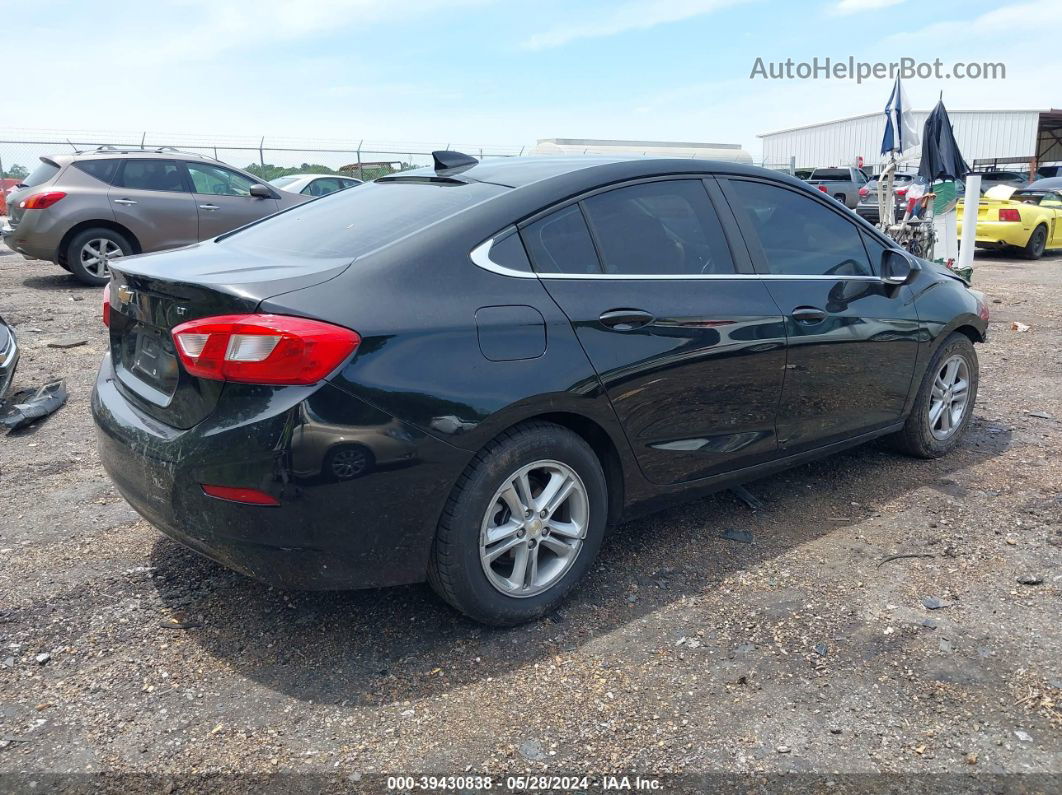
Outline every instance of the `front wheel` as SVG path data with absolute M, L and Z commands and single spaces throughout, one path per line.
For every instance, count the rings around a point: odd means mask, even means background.
M 953 333 L 943 342 L 934 355 L 924 376 L 916 401 L 903 429 L 893 438 L 900 451 L 922 458 L 936 458 L 947 454 L 958 445 L 969 424 L 978 389 L 979 372 L 977 356 L 971 339 L 960 333 Z
M 591 447 L 580 437 L 566 428 L 545 422 L 529 422 L 503 433 L 476 456 L 456 485 L 439 524 L 429 566 L 429 583 L 447 602 L 470 617 L 483 623 L 504 626 L 525 622 L 555 609 L 584 575 L 596 556 L 605 531 L 607 508 L 607 484 L 601 464 Z
M 65 267 L 80 281 L 88 285 L 99 286 L 106 285 L 110 278 L 110 261 L 134 253 L 133 245 L 125 236 L 113 230 L 105 228 L 90 228 L 79 233 L 73 237 L 67 247 Z

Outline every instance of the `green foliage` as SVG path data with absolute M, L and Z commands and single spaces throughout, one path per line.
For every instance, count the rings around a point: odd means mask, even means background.
M 340 174 L 340 172 L 323 165 L 317 164 L 304 163 L 297 167 L 282 167 L 267 163 L 263 165 L 258 163 L 254 163 L 245 167 L 246 171 L 266 181 L 270 181 L 279 177 L 294 174 Z
M 4 178 L 23 179 L 29 175 L 29 170 L 25 167 L 19 164 L 13 164 L 10 168 L 0 174 L 0 178 Z

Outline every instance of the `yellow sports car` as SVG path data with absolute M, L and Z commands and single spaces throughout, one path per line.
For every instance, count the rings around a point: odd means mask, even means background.
M 1062 191 L 1056 189 L 1016 188 L 1004 185 L 997 185 L 989 190 L 979 202 L 977 218 L 976 243 L 977 248 L 999 249 L 1011 247 L 1019 249 L 1022 256 L 1031 259 L 1038 259 L 1046 249 L 1062 248 Z M 960 201 L 958 208 L 958 234 L 962 232 L 963 205 Z

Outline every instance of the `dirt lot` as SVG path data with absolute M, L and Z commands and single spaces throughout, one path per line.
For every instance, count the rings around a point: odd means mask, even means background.
M 943 461 L 914 461 L 872 445 L 750 485 L 766 507 L 755 512 L 727 493 L 623 527 L 609 539 L 588 581 L 560 613 L 532 625 L 500 632 L 475 626 L 441 604 L 425 586 L 336 594 L 283 593 L 258 584 L 191 554 L 137 518 L 109 484 L 98 461 L 87 403 L 105 340 L 98 290 L 79 287 L 53 264 L 29 263 L 1 249 L 0 312 L 17 327 L 24 350 L 16 388 L 67 378 L 71 399 L 59 413 L 27 431 L 0 438 L 0 772 L 148 771 L 172 776 L 195 771 L 316 772 L 349 777 L 376 772 L 809 772 L 1062 773 L 1062 255 L 1036 262 L 978 257 L 975 284 L 994 300 L 990 342 L 981 347 L 981 389 L 972 430 L 960 451 Z M 47 343 L 72 335 L 88 344 L 59 350 Z M 726 529 L 750 531 L 751 544 L 723 538 Z M 1027 334 L 1010 331 L 1012 319 L 1031 325 Z

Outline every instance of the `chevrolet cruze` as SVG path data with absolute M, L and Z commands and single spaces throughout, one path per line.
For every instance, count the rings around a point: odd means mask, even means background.
M 663 159 L 513 159 L 480 163 L 460 153 L 438 152 L 434 167 L 400 174 L 318 199 L 216 239 L 174 252 L 128 257 L 114 263 L 103 306 L 111 343 L 91 399 L 103 463 L 127 501 L 164 533 L 222 564 L 280 587 L 342 589 L 428 581 L 447 602 L 477 620 L 505 626 L 552 610 L 587 573 L 607 529 L 633 516 L 884 436 L 915 457 L 940 457 L 961 442 L 979 386 L 975 344 L 985 339 L 988 312 L 978 297 L 952 272 L 908 255 L 834 200 L 785 175 L 735 164 Z

